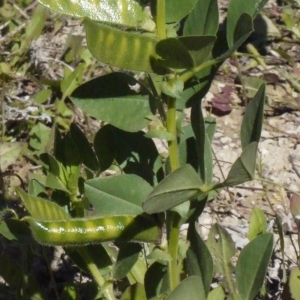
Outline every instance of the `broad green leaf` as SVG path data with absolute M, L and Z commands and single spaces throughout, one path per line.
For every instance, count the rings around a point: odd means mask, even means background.
M 207 300 L 224 300 L 225 298 L 225 294 L 223 289 L 219 284 L 216 288 L 211 291 L 208 295 Z
M 173 172 L 168 176 L 161 181 L 150 194 L 147 199 L 143 204 L 144 211 L 150 214 L 155 213 L 162 212 L 174 207 L 190 199 L 194 196 L 199 193 L 202 182 L 197 174 L 193 168 L 189 165 L 185 165 Z
M 146 294 L 145 292 L 145 288 L 142 284 L 138 283 L 131 285 L 126 289 L 121 298 L 121 300 L 147 300 Z
M 60 206 L 55 203 L 41 198 L 35 197 L 26 193 L 19 188 L 15 189 L 21 199 L 25 207 L 30 214 L 32 218 L 42 220 L 65 220 L 70 219 L 70 218 L 69 214 L 64 211 Z
M 185 47 L 189 52 L 193 60 L 193 65 L 198 65 L 206 61 L 207 59 L 211 54 L 214 44 L 216 40 L 216 36 L 208 35 L 204 36 L 185 36 L 181 37 L 178 39 Z
M 169 290 L 169 285 L 168 287 L 169 279 L 168 268 L 166 264 L 159 262 L 161 261 L 156 261 L 149 267 L 145 275 L 144 282 L 147 299 L 151 299 L 158 296 L 163 293 Z
M 204 300 L 206 299 L 204 291 L 202 287 L 202 282 L 200 277 L 196 276 L 190 276 L 183 280 L 171 293 L 166 299 L 167 300 L 180 300 L 184 299 L 199 300 Z
M 88 167 L 90 169 L 96 172 L 99 168 L 99 164 L 96 155 L 91 146 L 86 136 L 85 135 L 79 128 L 75 123 L 72 123 L 70 127 L 70 131 L 72 139 L 75 143 L 77 147 L 79 154 L 84 165 Z
M 86 32 L 87 44 L 90 51 L 96 59 L 103 63 L 122 68 L 131 70 L 148 72 L 149 73 L 153 72 L 150 62 L 150 57 L 155 57 L 155 47 L 157 43 L 156 39 L 146 35 L 127 32 L 101 24 L 95 22 L 86 18 L 84 22 Z
M 135 132 L 147 126 L 151 121 L 146 117 L 152 115 L 149 102 L 149 95 L 143 91 L 143 94 L 138 94 L 129 87 L 139 84 L 132 76 L 122 73 L 116 72 L 99 77 L 87 82 L 76 89 L 71 96 L 71 100 L 86 113 L 98 119 L 99 120 L 107 122 L 120 129 L 131 132 Z
M 300 300 L 300 271 L 299 267 L 296 267 L 292 268 L 289 280 L 289 289 L 293 300 Z
M 165 0 L 166 9 L 166 23 L 170 23 L 177 22 L 184 18 L 186 16 L 192 11 L 195 6 L 197 2 L 197 0 Z
M 218 0 L 198 0 L 194 8 L 188 16 L 185 22 L 184 26 L 184 30 L 183 34 L 186 36 L 195 35 L 216 35 L 219 25 L 219 19 Z
M 114 264 L 113 271 L 113 277 L 115 280 L 119 280 L 125 277 L 129 272 L 138 259 L 141 252 L 143 248 L 142 248 L 141 244 L 136 243 L 132 244 L 129 243 L 122 245 L 119 251 L 116 263 Z
M 0 145 L 0 171 L 2 172 L 6 171 L 7 167 L 15 163 L 21 152 L 22 148 L 22 143 L 18 142 L 5 142 L 1 144 Z
M 155 49 L 157 54 L 160 58 L 156 61 L 164 67 L 178 69 L 189 68 L 193 67 L 193 60 L 188 50 L 182 42 L 177 38 L 169 38 L 161 40 L 157 43 Z
M 141 178 L 135 175 L 131 175 L 130 174 L 104 178 L 94 178 L 85 182 L 85 193 L 93 207 L 94 211 L 94 215 L 100 216 L 120 214 L 139 214 L 143 212 L 141 207 L 143 202 L 151 191 L 152 187 L 145 181 Z
M 227 39 L 229 47 L 232 47 L 236 43 L 239 38 L 238 30 L 242 29 L 243 25 L 244 25 L 241 21 L 241 16 L 246 13 L 253 19 L 254 19 L 259 12 L 267 2 L 269 0 L 251 0 L 247 1 L 243 0 L 231 0 L 228 7 L 227 18 Z
M 247 236 L 250 241 L 254 239 L 258 235 L 266 233 L 267 229 L 267 222 L 264 212 L 259 209 L 255 207 L 254 207 L 251 214 L 250 223 L 248 232 Z
M 264 109 L 265 95 L 265 84 L 262 84 L 252 100 L 247 107 L 245 114 L 243 118 L 241 129 L 241 139 L 242 149 L 244 149 L 253 142 L 257 142 L 258 143 L 260 139 L 263 122 Z
M 224 228 L 217 224 L 214 224 L 211 229 L 206 243 L 209 249 L 214 261 L 215 271 L 223 275 L 224 279 L 224 286 L 229 289 L 230 293 L 234 293 L 235 288 L 232 275 L 234 270 L 231 261 L 232 257 L 236 254 L 236 250 L 235 245 L 230 235 Z
M 256 159 L 257 147 L 257 143 L 253 142 L 244 149 L 240 157 L 235 161 L 230 170 L 226 179 L 223 183 L 217 184 L 214 187 L 214 189 L 217 189 L 221 187 L 232 186 L 240 184 L 253 179 L 255 170 Z
M 140 27 L 146 30 L 152 31 L 156 26 L 149 16 L 135 0 L 71 0 L 39 0 L 40 3 L 53 10 L 62 14 L 65 14 L 76 17 L 86 17 L 98 21 L 115 24 L 127 27 Z
M 141 177 L 153 186 L 157 183 L 156 173 L 161 166 L 161 161 L 156 147 L 152 139 L 145 138 L 145 133 L 141 131 L 137 132 L 127 132 L 119 129 L 109 124 L 101 128 L 96 135 L 94 143 L 95 151 L 99 160 L 100 168 L 103 171 L 110 166 L 114 158 L 125 174 L 135 174 Z
M 187 264 L 188 274 L 193 275 L 199 276 L 201 279 L 204 291 L 206 296 L 208 295 L 213 276 L 213 261 L 210 253 L 207 246 L 202 239 L 197 231 L 196 227 L 198 227 L 198 223 L 190 223 L 189 225 L 188 234 L 187 238 L 190 243 L 190 246 L 187 252 L 186 257 Z
M 243 300 L 252 300 L 260 290 L 264 282 L 267 270 L 272 253 L 273 249 L 273 234 L 269 233 L 266 233 L 258 236 L 248 244 L 245 247 L 242 251 L 237 262 L 236 269 L 236 282 L 239 293 Z

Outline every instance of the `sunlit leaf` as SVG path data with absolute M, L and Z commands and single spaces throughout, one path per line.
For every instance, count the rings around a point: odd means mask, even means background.
M 248 232 L 247 236 L 250 241 L 254 239 L 258 235 L 266 233 L 267 229 L 267 222 L 265 214 L 259 209 L 255 207 L 254 207 L 251 214 L 250 223 Z
M 20 197 L 23 203 L 27 210 L 33 218 L 45 220 L 66 220 L 70 218 L 69 214 L 64 211 L 60 206 L 55 203 L 41 198 L 35 197 L 26 193 L 20 189 L 18 187 L 16 191 Z
M 76 17 L 87 17 L 93 20 L 116 24 L 128 27 L 140 27 L 146 30 L 152 31 L 156 26 L 149 16 L 135 0 L 64 0 L 39 0 L 40 3 L 53 10 L 60 13 Z
M 150 57 L 155 57 L 155 47 L 157 43 L 156 39 L 146 35 L 127 32 L 114 28 L 108 26 L 103 24 L 98 23 L 86 18 L 84 22 L 86 31 L 87 45 L 94 57 L 103 63 L 122 68 L 132 70 L 149 72 L 153 72 L 150 62 Z

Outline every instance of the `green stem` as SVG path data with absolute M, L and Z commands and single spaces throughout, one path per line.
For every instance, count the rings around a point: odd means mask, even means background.
M 157 32 L 158 37 L 160 40 L 166 38 L 165 19 L 165 0 L 157 0 L 157 14 L 156 18 Z
M 180 227 L 180 215 L 175 212 L 169 212 L 167 215 L 168 244 L 168 249 L 171 259 L 169 266 L 170 289 L 173 290 L 179 283 L 178 258 L 178 247 Z M 177 141 L 176 122 L 176 98 L 169 98 L 168 102 L 167 119 L 167 131 L 173 135 L 174 139 L 168 143 L 169 147 L 169 157 L 171 169 L 172 172 L 179 168 L 179 161 Z
M 210 60 L 195 67 L 183 73 L 180 77 L 181 81 L 182 79 L 184 83 L 185 82 L 195 75 L 197 73 L 203 70 L 204 69 L 216 64 L 222 61 L 224 59 L 222 58 L 215 58 L 217 59 Z
M 174 98 L 169 98 L 168 102 L 167 119 L 167 131 L 172 134 L 174 138 L 173 140 L 168 142 L 169 150 L 169 155 L 171 170 L 173 172 L 177 169 L 179 168 L 179 162 L 178 151 L 177 142 L 176 121 L 176 99 Z
M 98 285 L 102 290 L 103 294 L 106 298 L 108 300 L 115 300 L 114 294 L 113 293 L 112 284 L 107 284 L 105 280 L 100 273 L 98 269 L 90 255 L 87 248 L 86 247 L 82 247 L 79 252 L 85 261 L 96 282 Z

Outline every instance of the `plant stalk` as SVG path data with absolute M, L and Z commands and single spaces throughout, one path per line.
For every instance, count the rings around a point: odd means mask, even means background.
M 173 290 L 179 283 L 178 260 L 178 246 L 180 226 L 180 216 L 175 212 L 170 212 L 167 216 L 168 240 L 168 249 L 171 259 L 169 266 L 170 289 Z M 176 98 L 169 98 L 168 101 L 167 119 L 166 123 L 167 131 L 173 135 L 174 139 L 168 143 L 169 149 L 169 155 L 171 170 L 173 172 L 179 168 L 179 162 L 177 142 L 176 121 Z M 165 17 L 165 0 L 157 0 L 157 17 L 156 15 L 157 32 L 158 38 L 161 40 L 166 38 Z
M 171 259 L 169 266 L 170 289 L 174 290 L 179 283 L 178 258 L 178 247 L 180 227 L 180 215 L 176 212 L 169 212 L 167 215 L 168 244 L 168 249 Z M 169 98 L 168 102 L 167 119 L 167 131 L 173 135 L 174 139 L 168 142 L 169 150 L 169 157 L 171 169 L 172 172 L 179 168 L 179 161 L 177 141 L 176 122 L 176 98 Z
M 179 168 L 179 162 L 178 151 L 177 142 L 176 121 L 176 99 L 170 97 L 168 100 L 167 121 L 167 131 L 173 135 L 174 139 L 168 142 L 169 150 L 169 155 L 171 170 L 173 172 L 177 169 Z
M 165 19 L 165 0 L 157 0 L 157 14 L 156 18 L 157 32 L 158 38 L 161 40 L 166 38 Z
M 98 269 L 90 255 L 87 248 L 86 247 L 82 247 L 79 251 L 81 255 L 86 263 L 96 282 L 98 285 L 102 290 L 103 295 L 105 296 L 107 300 L 115 300 L 114 294 L 113 293 L 112 284 L 107 284 L 107 283 L 100 273 Z
M 199 65 L 194 67 L 195 68 L 190 69 L 182 74 L 180 77 L 180 79 L 184 82 L 188 81 L 191 78 L 197 73 L 203 70 L 204 69 L 214 65 L 222 61 L 224 59 L 220 57 L 220 58 L 213 59 L 205 62 Z

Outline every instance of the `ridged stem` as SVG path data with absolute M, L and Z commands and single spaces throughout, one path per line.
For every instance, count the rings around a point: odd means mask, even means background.
M 165 0 L 157 0 L 157 14 L 156 18 L 157 32 L 158 38 L 161 40 L 166 38 L 165 19 Z
M 171 290 L 175 289 L 179 283 L 178 260 L 178 247 L 180 227 L 180 215 L 175 212 L 169 212 L 167 215 L 168 242 L 168 248 L 171 259 L 169 266 L 170 286 Z M 173 135 L 174 139 L 168 143 L 169 147 L 169 156 L 171 171 L 173 172 L 179 168 L 179 161 L 177 140 L 176 123 L 176 98 L 169 98 L 168 102 L 167 119 L 167 131 Z

